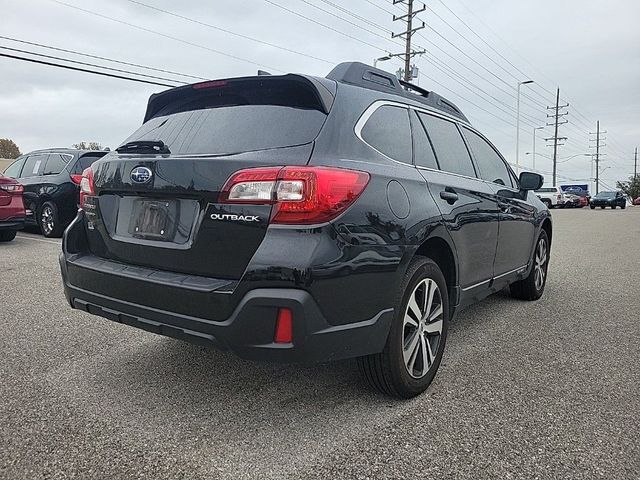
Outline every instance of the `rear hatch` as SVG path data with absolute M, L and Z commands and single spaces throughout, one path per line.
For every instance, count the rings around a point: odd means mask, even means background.
M 150 100 L 144 124 L 116 150 L 94 164 L 93 196 L 88 199 L 85 208 L 90 251 L 95 255 L 131 265 L 188 274 L 227 279 L 239 279 L 262 241 L 268 226 L 272 205 L 221 204 L 217 202 L 222 188 L 233 173 L 248 167 L 304 165 L 310 160 L 314 141 L 324 124 L 333 99 L 331 84 L 296 75 L 273 77 L 254 77 L 201 83 L 175 89 L 153 96 Z

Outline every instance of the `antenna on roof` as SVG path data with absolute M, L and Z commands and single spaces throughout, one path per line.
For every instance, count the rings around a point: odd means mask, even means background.
M 271 73 L 263 70 L 258 70 L 257 74 L 259 75 L 257 76 L 268 76 L 272 75 Z

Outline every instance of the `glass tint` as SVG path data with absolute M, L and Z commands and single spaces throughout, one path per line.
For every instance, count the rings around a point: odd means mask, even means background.
M 419 119 L 416 112 L 412 111 L 411 116 L 412 116 L 415 164 L 418 166 L 435 169 L 438 168 L 435 155 L 432 147 L 427 136 L 422 123 Z
M 404 108 L 392 106 L 382 106 L 373 113 L 363 128 L 361 134 L 363 139 L 370 145 L 383 154 L 395 160 L 406 163 L 412 163 L 412 151 L 411 130 L 409 121 L 408 110 Z
M 448 172 L 472 177 L 476 176 L 472 161 L 463 139 L 457 127 L 453 122 L 430 115 L 419 112 L 418 114 L 424 125 L 435 151 L 436 157 L 441 170 Z
M 507 167 L 504 161 L 487 141 L 473 131 L 463 127 L 464 134 L 475 159 L 479 172 L 480 178 L 501 185 L 513 187 L 512 181 Z
M 43 175 L 56 175 L 60 173 L 66 166 L 70 158 L 69 155 L 56 154 L 52 153 L 53 154 L 49 154 L 48 159 L 44 168 Z
M 86 154 L 78 159 L 72 170 L 72 174 L 78 174 L 76 175 L 82 174 L 85 169 L 91 166 L 94 162 L 98 160 L 102 156 L 98 156 Z
M 26 161 L 22 171 L 21 178 L 24 178 L 42 175 L 42 172 L 48 156 L 47 154 L 41 154 L 37 155 L 29 156 Z
M 20 173 L 20 172 L 25 161 L 25 157 L 22 157 L 17 160 L 13 163 L 4 171 L 4 175 L 8 177 L 17 178 L 19 177 Z
M 318 134 L 326 118 L 325 114 L 317 110 L 268 105 L 239 105 L 187 111 L 154 118 L 147 122 L 123 143 L 142 140 L 151 141 L 161 140 L 167 145 L 172 154 L 230 154 L 305 144 L 313 141 Z

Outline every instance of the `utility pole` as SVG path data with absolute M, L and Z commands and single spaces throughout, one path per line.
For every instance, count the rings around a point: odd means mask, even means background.
M 543 126 L 539 126 L 541 127 L 534 127 L 533 130 L 533 148 L 532 159 L 533 157 L 532 166 L 532 170 L 535 171 L 536 167 L 536 131 L 539 130 L 546 128 Z
M 595 145 L 590 145 L 590 148 L 596 148 L 595 159 L 595 184 L 596 194 L 600 193 L 599 192 L 599 165 L 600 157 L 606 155 L 600 153 L 600 148 L 607 145 L 601 142 L 606 139 L 601 135 L 608 132 L 600 130 L 600 123 L 598 119 L 596 132 L 589 132 L 590 135 L 595 135 Z M 590 141 L 594 141 L 594 139 L 590 139 Z
M 393 21 L 403 21 L 406 25 L 406 30 L 403 31 L 396 34 L 392 32 L 392 38 L 400 37 L 405 39 L 405 53 L 401 55 L 404 59 L 404 81 L 410 82 L 413 77 L 411 63 L 411 59 L 415 56 L 425 53 L 425 50 L 417 51 L 411 49 L 411 40 L 414 33 L 419 30 L 425 28 L 425 23 L 417 27 L 413 27 L 413 20 L 416 15 L 425 11 L 427 6 L 423 4 L 422 8 L 418 10 L 414 10 L 414 0 L 393 0 L 393 4 L 395 5 L 399 3 L 407 4 L 407 14 L 399 16 L 393 15 Z
M 634 180 L 637 179 L 637 173 L 638 155 L 638 149 L 636 146 L 635 151 L 634 170 Z
M 557 147 L 565 144 L 558 142 L 567 140 L 567 137 L 558 137 L 558 130 L 560 125 L 568 123 L 568 120 L 561 120 L 559 119 L 569 114 L 566 112 L 561 112 L 562 109 L 567 108 L 569 104 L 559 105 L 560 95 L 560 90 L 558 86 L 555 107 L 547 107 L 548 110 L 554 110 L 553 114 L 547 114 L 547 118 L 552 118 L 555 120 L 551 123 L 547 123 L 547 126 L 554 126 L 554 136 L 544 140 L 548 141 L 553 140 L 553 185 L 555 188 L 557 181 Z

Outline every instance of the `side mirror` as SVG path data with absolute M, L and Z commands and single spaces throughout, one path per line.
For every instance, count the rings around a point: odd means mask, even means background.
M 538 174 L 530 172 L 522 172 L 519 177 L 519 181 L 521 190 L 527 191 L 532 190 L 537 190 L 541 188 L 544 183 L 544 177 Z

